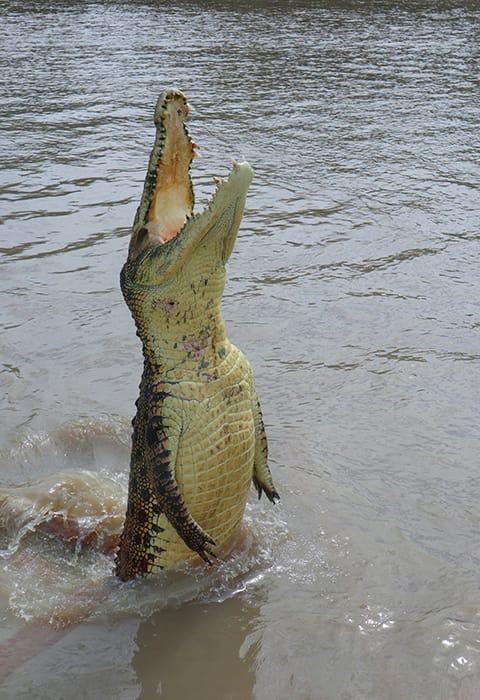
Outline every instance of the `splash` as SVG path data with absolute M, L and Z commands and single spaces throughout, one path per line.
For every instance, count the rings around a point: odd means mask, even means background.
M 126 486 L 121 476 L 102 474 L 86 470 L 73 470 L 61 472 L 41 478 L 30 484 L 10 488 L 0 489 L 0 534 L 3 546 L 0 556 L 8 556 L 16 552 L 25 538 L 34 532 L 56 535 L 74 546 L 77 552 L 87 546 L 92 546 L 107 554 L 115 550 L 123 523 L 126 506 Z
M 39 472 L 52 462 L 62 470 L 22 484 L 0 489 L 0 590 L 6 601 L 6 605 L 16 616 L 31 623 L 48 622 L 57 626 L 67 626 L 86 618 L 111 619 L 127 616 L 147 617 L 155 611 L 193 601 L 222 601 L 253 586 L 257 587 L 273 563 L 273 547 L 270 543 L 285 539 L 285 527 L 278 514 L 256 502 L 248 503 L 243 524 L 215 566 L 185 565 L 175 570 L 161 573 L 151 579 L 122 584 L 113 576 L 113 559 L 126 509 L 128 474 L 128 432 L 124 422 L 90 420 L 67 424 L 52 433 L 25 436 L 9 455 L 10 467 L 21 457 L 24 469 Z M 112 467 L 118 460 L 123 469 Z

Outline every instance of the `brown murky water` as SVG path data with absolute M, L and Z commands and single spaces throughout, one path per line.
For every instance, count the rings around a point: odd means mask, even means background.
M 254 366 L 270 438 L 272 470 L 283 499 L 275 509 L 251 498 L 239 544 L 231 559 L 214 570 L 197 569 L 125 586 L 112 581 L 109 558 L 60 546 L 45 533 L 24 532 L 16 547 L 4 540 L 0 575 L 1 641 L 14 650 L 0 697 L 18 700 L 248 699 L 275 700 L 476 700 L 480 695 L 479 427 L 480 361 L 478 152 L 480 11 L 478 3 L 358 2 L 31 2 L 6 2 L 0 23 L 1 149 L 0 460 L 3 486 L 32 481 L 58 471 L 89 469 L 100 473 L 121 493 L 128 469 L 129 427 L 141 369 L 140 347 L 117 283 L 153 137 L 152 110 L 158 92 L 171 84 L 185 90 L 196 110 L 189 126 L 204 155 L 194 164 L 198 203 L 203 204 L 213 188 L 211 176 L 226 173 L 230 156 L 249 159 L 256 171 L 240 236 L 230 265 L 224 312 L 231 339 L 244 350 Z M 59 635 L 35 622 L 68 609 L 95 610 L 89 620 Z

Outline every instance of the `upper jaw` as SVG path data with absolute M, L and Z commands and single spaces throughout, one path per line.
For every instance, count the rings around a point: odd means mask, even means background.
M 177 235 L 193 212 L 194 202 L 194 195 L 190 172 L 191 163 L 195 154 L 195 145 L 191 139 L 184 122 L 190 110 L 186 96 L 178 89 L 170 89 L 163 92 L 157 100 L 154 119 L 156 127 L 155 142 L 151 152 L 141 200 L 135 218 L 129 254 L 129 258 L 136 258 L 141 253 L 152 246 L 164 243 Z

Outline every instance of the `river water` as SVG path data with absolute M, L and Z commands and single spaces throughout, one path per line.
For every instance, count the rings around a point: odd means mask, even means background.
M 128 470 L 130 428 L 141 368 L 141 350 L 118 281 L 153 139 L 152 109 L 159 92 L 172 85 L 185 91 L 194 107 L 189 128 L 202 150 L 193 171 L 199 207 L 214 189 L 211 177 L 227 173 L 230 157 L 249 160 L 256 172 L 230 268 L 223 309 L 229 336 L 251 359 L 268 429 L 272 471 L 283 500 L 275 507 L 251 496 L 240 541 L 231 558 L 212 570 L 203 567 L 124 586 L 112 581 L 110 560 L 98 554 L 70 550 L 33 532 L 4 550 L 0 577 L 1 641 L 14 652 L 0 695 L 3 699 L 208 700 L 477 700 L 480 696 L 479 425 L 480 336 L 479 279 L 479 79 L 480 9 L 477 2 L 327 2 L 247 0 L 216 2 L 5 2 L 0 25 L 1 149 L 0 461 L 2 486 L 26 483 L 59 471 L 94 470 L 123 494 Z M 42 621 L 79 605 L 94 610 L 90 619 L 59 632 Z

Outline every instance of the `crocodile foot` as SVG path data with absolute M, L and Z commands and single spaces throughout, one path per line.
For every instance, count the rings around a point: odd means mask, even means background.
M 280 500 L 280 496 L 274 487 L 273 484 L 269 485 L 265 483 L 260 482 L 260 480 L 254 475 L 252 479 L 255 488 L 258 494 L 259 501 L 263 492 L 273 504 Z
M 213 560 L 218 558 L 210 546 L 215 546 L 216 542 L 192 519 L 179 533 L 187 546 L 193 551 L 197 553 L 204 561 L 210 565 L 213 565 Z

